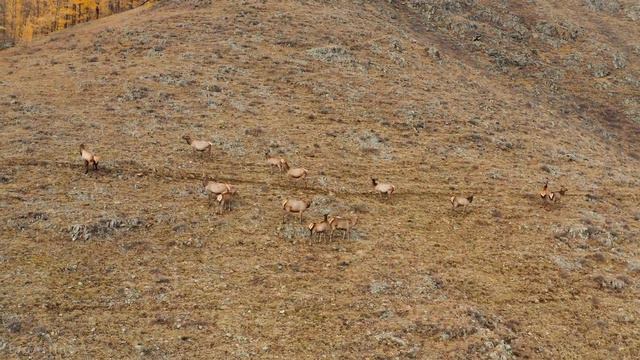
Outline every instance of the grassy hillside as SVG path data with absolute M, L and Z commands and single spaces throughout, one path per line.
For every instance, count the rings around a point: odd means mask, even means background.
M 640 354 L 639 299 L 640 169 L 640 26 L 634 1 L 511 2 L 473 0 L 344 2 L 338 1 L 243 2 L 165 1 L 150 9 L 138 9 L 61 31 L 32 43 L 0 52 L 0 274 L 0 356 L 11 358 L 427 358 L 637 358 Z M 308 244 L 308 231 L 291 216 L 283 225 L 280 205 L 285 198 L 314 199 L 304 223 L 321 219 L 323 213 L 358 214 L 360 221 L 350 240 Z M 234 184 L 241 192 L 230 213 L 220 214 L 208 206 L 201 182 L 203 173 Z M 310 171 L 308 188 L 269 171 L 263 159 L 266 150 Z M 82 142 L 102 157 L 101 170 L 85 175 L 77 148 Z M 547 177 L 553 191 L 567 185 L 569 192 L 558 204 L 544 206 L 537 195 Z M 394 183 L 398 190 L 391 202 L 380 199 L 371 191 L 370 176 Z M 181 137 L 184 133 L 213 143 L 213 158 L 195 155 Z M 476 194 L 467 216 L 450 211 L 449 196 Z

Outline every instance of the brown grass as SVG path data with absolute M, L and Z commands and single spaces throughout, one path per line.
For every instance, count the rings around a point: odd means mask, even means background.
M 201 358 L 484 358 L 494 356 L 533 358 L 637 358 L 638 279 L 632 264 L 637 262 L 639 161 L 637 141 L 632 141 L 633 86 L 621 78 L 638 75 L 638 54 L 628 53 L 626 68 L 613 70 L 613 77 L 594 80 L 586 64 L 602 58 L 591 53 L 595 40 L 620 50 L 640 37 L 639 25 L 618 14 L 593 14 L 579 1 L 502 8 L 490 0 L 456 12 L 439 12 L 444 20 L 431 20 L 398 2 L 286 2 L 219 2 L 207 7 L 190 2 L 128 12 L 62 31 L 33 43 L 0 52 L 0 165 L 0 354 L 5 357 L 128 358 L 144 355 L 154 358 L 196 357 Z M 518 13 L 528 20 L 566 18 L 583 26 L 585 36 L 556 48 L 532 38 L 524 41 L 539 50 L 535 65 L 497 69 L 490 55 L 438 21 L 453 19 L 466 23 L 479 8 Z M 304 225 L 281 224 L 281 200 L 290 197 L 323 199 L 304 216 L 319 220 L 326 209 L 346 213 L 357 210 L 361 217 L 352 241 L 308 245 Z M 240 194 L 232 212 L 219 215 L 209 208 L 200 183 L 203 172 L 238 186 Z M 314 164 L 308 188 L 291 186 L 284 175 L 270 174 L 263 158 L 265 148 L 287 157 L 291 164 Z M 547 176 L 553 189 L 564 183 L 571 190 L 558 206 L 545 208 L 535 196 Z M 179 137 L 188 132 L 214 143 L 214 160 L 196 158 Z M 503 25 L 483 24 L 478 28 L 486 47 L 495 47 L 509 59 L 511 43 L 500 43 Z M 101 155 L 101 170 L 84 175 L 76 147 L 82 141 Z M 391 202 L 379 201 L 368 185 L 370 176 L 392 179 L 398 190 Z M 453 216 L 448 199 L 459 192 L 477 195 L 467 216 Z M 557 57 L 564 53 L 580 53 L 583 62 L 575 69 L 565 69 Z M 540 74 L 549 68 L 568 72 L 551 90 Z M 603 91 L 594 81 L 607 83 Z

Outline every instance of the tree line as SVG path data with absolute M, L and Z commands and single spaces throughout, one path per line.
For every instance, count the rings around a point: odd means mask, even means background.
M 0 0 L 0 48 L 12 45 L 19 41 L 29 41 L 36 37 L 74 25 L 133 8 L 147 2 L 149 0 Z

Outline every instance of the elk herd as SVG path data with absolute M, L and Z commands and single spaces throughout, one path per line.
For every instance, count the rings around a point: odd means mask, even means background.
M 332 242 L 335 230 L 343 231 L 343 239 L 350 239 L 352 230 L 358 223 L 358 215 L 344 216 L 331 216 L 325 213 L 321 221 L 308 223 L 308 227 L 310 240 L 315 236 L 319 241 L 324 240 L 328 236 Z M 235 186 L 224 182 L 218 182 L 203 174 L 202 186 L 208 197 L 209 207 L 215 200 L 218 204 L 218 213 L 232 210 L 231 204 L 238 191 Z M 305 189 L 307 185 L 308 170 L 304 168 L 291 168 L 285 158 L 270 156 L 268 150 L 265 154 L 266 164 L 270 168 L 270 172 L 278 171 L 280 173 L 286 172 L 286 176 L 291 180 L 304 182 Z M 285 223 L 288 214 L 297 215 L 301 225 L 303 221 L 303 213 L 310 208 L 312 200 L 286 199 L 282 203 L 283 217 L 281 222 Z M 563 186 L 557 191 L 550 191 L 548 178 L 539 194 L 545 206 L 558 201 L 568 190 Z M 97 172 L 100 158 L 81 143 L 80 148 L 80 154 L 84 164 L 86 175 L 91 167 Z M 384 195 L 389 201 L 397 188 L 391 183 L 380 182 L 375 178 L 370 178 L 373 189 L 382 199 Z M 181 137 L 189 144 L 194 151 L 211 156 L 213 143 L 202 140 L 194 140 L 188 134 Z M 451 196 L 450 201 L 453 211 L 461 207 L 465 215 L 469 206 L 473 201 L 474 195 L 468 196 Z

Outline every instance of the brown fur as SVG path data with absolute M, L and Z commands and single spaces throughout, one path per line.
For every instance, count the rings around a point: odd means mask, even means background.
M 308 209 L 311 205 L 311 200 L 306 201 L 300 200 L 291 200 L 287 199 L 282 203 L 282 207 L 284 211 L 283 220 L 284 224 L 287 213 L 299 213 L 300 223 L 302 223 L 302 216 L 304 211 Z
M 376 192 L 381 196 L 386 193 L 387 195 L 387 199 L 390 199 L 391 195 L 395 192 L 396 189 L 394 185 L 389 183 L 379 183 L 376 178 L 371 178 L 372 184 Z
M 268 151 L 265 154 L 266 161 L 270 168 L 271 173 L 273 173 L 274 168 L 276 168 L 281 172 L 288 170 L 289 170 L 289 166 L 287 162 L 284 158 L 278 157 L 270 157 Z
M 216 200 L 219 204 L 219 208 L 218 213 L 224 212 L 225 208 L 229 211 L 231 211 L 231 204 L 233 197 L 233 193 L 229 192 L 223 192 L 216 197 Z
M 212 180 L 207 176 L 203 176 L 203 185 L 208 196 L 209 204 L 211 206 L 211 201 L 219 195 L 226 192 L 231 193 L 229 194 L 234 195 L 237 193 L 237 189 L 234 186 L 227 183 L 216 182 Z
M 310 241 L 315 233 L 316 234 L 319 241 L 323 240 L 325 238 L 326 234 L 330 229 L 330 225 L 328 219 L 328 214 L 324 214 L 324 220 L 320 222 L 316 223 L 317 222 L 313 222 L 308 225 L 308 229 L 310 230 Z
M 551 193 L 549 189 L 548 188 L 548 184 L 549 180 L 547 179 L 545 182 L 543 189 L 541 190 L 539 194 L 542 199 L 545 200 L 551 200 Z
M 93 167 L 93 170 L 96 171 L 98 170 L 98 165 L 100 158 L 93 153 L 87 150 L 84 144 L 80 144 L 80 151 L 81 157 L 83 160 L 85 168 L 85 172 L 83 173 L 87 174 L 89 169 L 89 168 L 90 163 Z
M 197 151 L 201 153 L 207 152 L 210 157 L 212 153 L 212 143 L 207 141 L 201 140 L 194 140 L 188 135 L 184 135 L 182 138 L 192 147 L 193 151 Z
M 329 223 L 331 228 L 330 237 L 330 241 L 332 241 L 335 230 L 344 230 L 343 239 L 348 238 L 350 241 L 351 231 L 358 222 L 358 217 L 357 215 L 351 218 L 346 218 L 338 216 L 329 219 Z
M 463 207 L 463 213 L 466 213 L 468 207 L 472 202 L 474 198 L 474 194 L 468 197 L 453 196 L 449 199 L 452 205 L 452 209 L 454 210 L 459 207 Z
M 560 201 L 561 198 L 565 196 L 565 195 L 568 190 L 566 187 L 563 186 L 562 185 L 560 190 L 555 192 L 551 192 L 549 196 L 549 200 L 556 202 Z
M 293 168 L 288 170 L 287 174 L 289 178 L 298 181 L 302 179 L 305 184 L 305 188 L 307 185 L 307 178 L 308 172 L 306 169 L 302 168 Z

